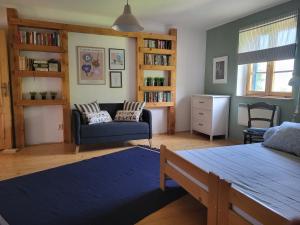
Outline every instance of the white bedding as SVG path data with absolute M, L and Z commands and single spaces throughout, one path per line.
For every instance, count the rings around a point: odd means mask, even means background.
M 232 187 L 252 197 L 259 202 L 276 211 L 289 220 L 300 215 L 300 158 L 289 154 L 277 151 L 264 147 L 260 144 L 251 144 L 249 145 L 240 145 L 212 148 L 204 150 L 200 149 L 177 151 L 176 153 L 207 172 L 213 172 L 221 178 L 226 180 L 232 183 Z

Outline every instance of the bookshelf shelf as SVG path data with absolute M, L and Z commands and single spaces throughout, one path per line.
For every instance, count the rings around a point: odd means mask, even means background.
M 56 105 L 65 105 L 66 103 L 66 101 L 62 99 L 59 99 L 55 100 L 21 100 L 16 104 L 19 106 L 39 106 Z
M 9 43 L 11 47 L 11 55 L 12 55 L 10 63 L 11 71 L 12 94 L 13 102 L 14 118 L 15 146 L 18 148 L 26 147 L 25 134 L 24 108 L 32 106 L 38 107 L 56 105 L 61 106 L 63 115 L 63 133 L 64 143 L 71 143 L 71 129 L 70 106 L 69 80 L 68 57 L 68 33 L 62 24 L 31 20 L 23 20 L 18 17 L 18 12 L 14 9 L 8 8 L 7 13 L 8 25 Z M 24 81 L 23 77 L 34 77 L 57 78 L 62 78 L 58 88 L 61 90 L 61 99 L 49 100 L 32 100 L 22 99 L 23 94 L 22 89 Z M 20 57 L 26 57 L 27 55 L 42 55 L 38 52 L 44 53 L 45 57 L 50 59 L 54 57 L 59 61 L 60 71 L 62 72 L 42 71 L 19 70 L 23 68 L 23 61 L 20 60 Z M 50 53 L 58 53 L 57 58 Z M 24 68 L 27 69 L 26 60 Z M 30 50 L 29 54 L 25 52 Z
M 177 88 L 170 86 L 140 86 L 140 90 L 146 92 L 156 92 L 169 91 L 173 91 Z
M 60 72 L 56 72 L 48 71 L 50 72 L 44 71 L 26 71 L 20 70 L 22 71 L 16 71 L 16 75 L 19 77 L 47 77 L 52 78 L 50 77 L 57 78 L 62 78 L 64 77 L 64 73 Z
M 174 102 L 147 102 L 146 104 L 146 108 L 155 108 L 170 107 L 174 107 L 175 103 L 174 105 Z
M 166 49 L 152 48 L 141 48 L 141 50 L 143 53 L 154 54 L 159 54 L 170 55 L 175 54 L 175 50 L 170 49 Z
M 144 70 L 152 70 L 167 71 L 171 71 L 176 69 L 176 67 L 174 66 L 169 66 L 153 65 L 141 65 L 141 69 Z
M 37 45 L 27 44 L 16 44 L 15 46 L 17 50 L 22 51 L 30 51 L 47 52 L 59 53 L 63 53 L 65 52 L 63 48 L 62 47 L 52 46 Z
M 151 102 L 146 102 L 146 108 L 166 108 L 168 117 L 167 124 L 167 134 L 175 134 L 175 123 L 176 87 L 176 67 L 177 35 L 177 29 L 170 29 L 169 35 L 159 34 L 143 34 L 137 38 L 137 101 L 144 101 L 151 100 Z M 166 79 L 169 86 L 145 86 L 145 71 L 162 71 L 166 75 L 168 75 Z M 165 64 L 165 57 L 167 60 L 168 66 L 162 65 L 152 65 L 151 61 L 152 62 Z M 163 60 L 162 62 L 159 57 L 157 61 L 156 60 L 156 54 L 161 56 Z M 149 54 L 154 54 L 154 58 L 150 57 L 149 58 Z M 151 65 L 145 64 L 145 62 L 148 63 L 148 57 Z M 166 100 L 169 102 L 161 102 L 161 100 Z

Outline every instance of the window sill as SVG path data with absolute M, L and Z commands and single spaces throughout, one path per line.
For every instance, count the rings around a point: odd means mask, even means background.
M 293 97 L 289 97 L 273 96 L 265 96 L 251 95 L 247 95 L 245 96 L 239 96 L 237 97 L 252 98 L 266 99 L 281 100 L 294 100 L 294 98 Z

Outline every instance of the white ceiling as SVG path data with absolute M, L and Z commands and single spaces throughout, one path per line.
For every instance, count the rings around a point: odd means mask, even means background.
M 129 0 L 129 4 L 132 6 L 133 12 L 142 22 L 146 22 L 162 24 L 167 26 L 176 25 L 180 25 L 204 29 L 210 28 L 233 20 L 281 3 L 289 1 L 287 0 Z M 62 14 L 69 14 L 69 16 L 84 15 L 83 21 L 88 21 L 88 17 L 95 18 L 100 16 L 103 20 L 102 25 L 108 25 L 113 22 L 115 18 L 121 14 L 125 0 L 0 0 L 0 5 L 5 6 L 16 7 L 21 14 L 34 17 L 43 16 L 43 12 L 58 12 L 49 19 L 62 18 Z

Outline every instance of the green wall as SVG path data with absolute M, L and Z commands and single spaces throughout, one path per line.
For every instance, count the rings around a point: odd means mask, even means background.
M 252 103 L 260 101 L 264 101 L 271 104 L 276 104 L 280 106 L 281 112 L 281 121 L 291 120 L 292 113 L 296 104 L 294 100 L 263 99 L 236 96 L 237 76 L 237 62 L 238 40 L 238 33 L 239 29 L 283 14 L 297 10 L 300 8 L 300 0 L 293 0 L 281 5 L 273 7 L 224 25 L 212 29 L 207 31 L 206 54 L 205 85 L 205 94 L 222 94 L 231 95 L 230 120 L 229 125 L 230 139 L 241 141 L 243 136 L 242 131 L 245 127 L 238 125 L 237 121 L 238 113 L 238 107 L 239 103 Z M 213 57 L 228 56 L 228 80 L 227 84 L 213 84 L 213 80 L 212 76 L 213 72 Z M 300 48 L 299 48 L 296 55 L 295 69 L 296 75 L 300 75 Z M 300 21 L 298 21 L 298 43 L 300 43 Z M 294 90 L 293 95 L 295 99 L 298 91 Z

